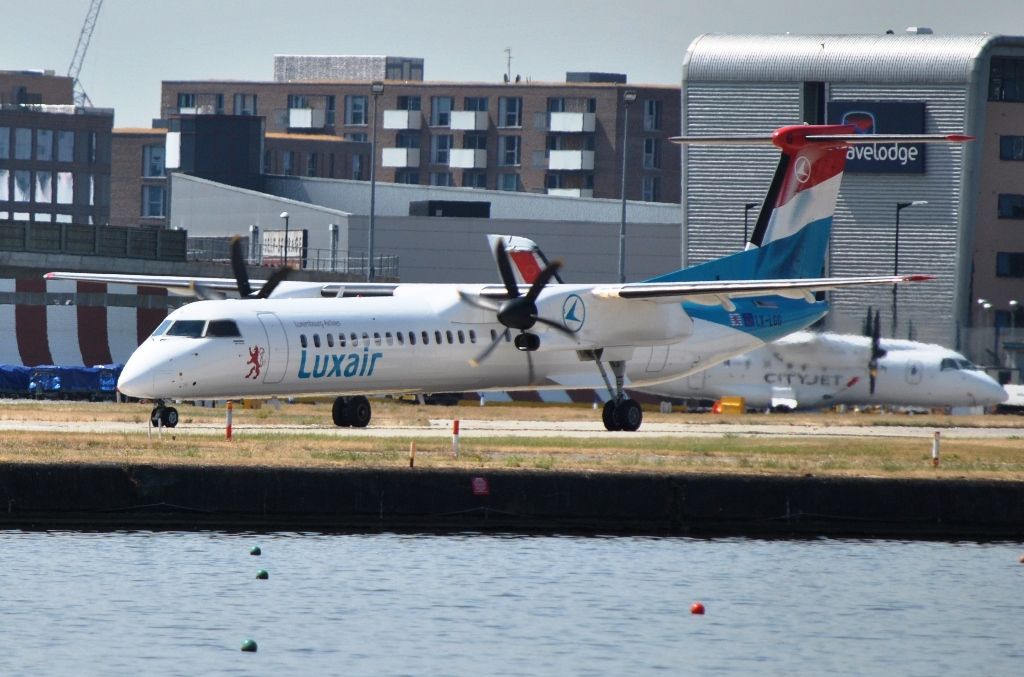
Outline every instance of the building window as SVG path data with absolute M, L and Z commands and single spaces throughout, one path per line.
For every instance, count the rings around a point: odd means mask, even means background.
M 13 200 L 16 202 L 28 202 L 31 197 L 31 172 L 26 170 L 16 170 L 14 173 L 14 183 Z
M 367 96 L 363 95 L 346 95 L 345 100 L 345 125 L 367 125 Z
M 257 94 L 234 94 L 234 106 L 233 110 L 235 115 L 253 116 L 257 115 Z
M 143 177 L 161 177 L 165 176 L 165 147 L 161 145 L 148 145 L 143 148 Z
M 659 131 L 661 128 L 661 124 L 662 102 L 655 100 L 644 100 L 644 131 Z
M 365 180 L 369 177 L 364 177 L 363 172 L 363 168 L 364 164 L 362 155 L 353 155 L 351 158 L 351 174 L 350 178 L 353 180 Z
M 998 218 L 1005 219 L 1024 219 L 1024 195 L 1012 194 L 998 194 Z
M 550 190 L 553 189 L 558 189 L 562 188 L 562 176 L 557 173 L 549 173 L 545 175 L 545 187 Z
M 60 130 L 57 135 L 57 162 L 74 162 L 74 141 L 75 137 L 74 132 Z
M 406 149 L 418 149 L 420 146 L 420 136 L 419 132 L 401 131 L 396 134 L 396 147 Z
M 0 127 L 0 160 L 5 160 L 10 158 L 10 128 L 6 127 Z
M 306 109 L 311 107 L 307 96 L 303 95 L 299 95 L 289 94 L 287 97 L 287 104 L 289 109 Z
M 363 132 L 356 133 L 346 133 L 343 137 L 346 141 L 364 143 L 368 142 L 367 134 Z
M 503 173 L 498 175 L 497 190 L 515 192 L 520 190 L 519 175 L 512 173 Z
M 488 111 L 488 97 L 464 97 L 464 111 L 484 112 Z
M 421 111 L 421 96 L 399 96 L 397 99 L 397 110 L 414 111 Z
M 142 193 L 142 217 L 156 217 L 156 218 L 165 216 L 165 201 L 166 189 L 162 186 L 143 186 Z
M 453 176 L 451 172 L 430 172 L 430 185 L 435 186 L 442 186 L 449 187 L 454 186 Z
M 436 135 L 431 138 L 431 163 L 447 165 L 449 161 L 449 152 L 452 146 L 453 137 L 450 135 Z M 450 185 L 448 184 L 432 184 L 435 185 Z
M 1024 252 L 997 252 L 997 258 L 996 273 L 998 277 L 1024 277 Z
M 326 109 L 325 116 L 325 124 L 329 126 L 334 126 L 336 121 L 336 97 L 333 95 L 329 95 L 325 97 L 325 105 Z
M 463 148 L 477 150 L 487 150 L 487 133 L 479 133 L 465 132 L 463 138 Z
M 565 112 L 565 98 L 559 98 L 549 97 L 547 100 L 547 111 L 550 113 Z
M 197 97 L 195 93 L 177 93 L 177 106 L 180 112 L 184 109 L 196 109 L 196 101 Z
M 295 151 L 284 151 L 282 155 L 282 173 L 285 175 L 293 175 L 294 173 L 297 159 Z
M 74 189 L 73 174 L 70 172 L 57 172 L 56 197 L 57 204 L 72 204 L 73 200 Z
M 38 129 L 36 133 L 36 160 L 51 161 L 53 158 L 53 130 Z
M 5 202 L 10 200 L 10 192 L 9 185 L 10 171 L 7 169 L 0 169 L 0 202 Z M 0 219 L 7 219 L 6 212 Z
M 317 176 L 317 153 L 309 153 L 307 158 L 306 175 L 309 177 L 313 177 Z
M 1024 161 L 1024 136 L 1004 135 L 1000 135 L 1000 160 Z
M 420 184 L 419 177 L 419 171 L 415 169 L 410 169 L 406 168 L 402 169 L 396 170 L 395 179 L 395 183 L 401 184 L 416 185 Z
M 504 166 L 518 166 L 520 163 L 520 149 L 521 151 L 520 137 L 516 136 L 498 136 L 498 142 L 499 150 L 498 164 Z
M 15 128 L 15 159 L 28 160 L 32 158 L 32 129 L 28 128 Z
M 645 138 L 644 142 L 643 167 L 646 169 L 656 169 L 660 167 L 660 156 L 658 140 L 655 138 Z
M 660 195 L 660 177 L 643 176 L 642 181 L 642 200 L 649 202 L 658 202 Z
M 518 97 L 499 97 L 499 114 L 498 127 L 522 127 L 522 99 Z
M 450 123 L 450 114 L 454 107 L 454 98 L 446 96 L 440 96 L 436 97 L 431 97 L 431 118 L 430 122 L 431 126 L 438 126 L 447 127 Z
M 92 163 L 96 162 L 97 157 L 96 153 L 97 149 L 97 138 L 95 132 L 88 131 L 82 133 L 84 139 L 85 155 L 84 161 L 88 163 Z
M 482 171 L 464 171 L 462 175 L 462 187 L 486 189 L 487 187 L 487 180 L 486 173 Z
M 1024 100 L 1024 59 L 1003 57 L 993 57 L 991 60 L 989 90 L 989 101 L 1019 102 Z
M 35 202 L 49 204 L 52 200 L 52 173 L 48 171 L 38 171 L 34 173 L 35 175 Z

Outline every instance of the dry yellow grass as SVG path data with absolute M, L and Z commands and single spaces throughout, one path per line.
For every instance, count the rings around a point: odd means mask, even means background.
M 520 469 L 537 471 L 680 472 L 838 476 L 927 477 L 1024 480 L 1024 427 L 1019 438 L 998 440 L 944 439 L 940 468 L 931 467 L 929 432 L 923 429 L 921 438 L 843 438 L 755 439 L 736 434 L 717 439 L 680 437 L 626 438 L 596 434 L 591 439 L 494 437 L 462 439 L 460 457 L 453 457 L 449 439 L 417 439 L 417 468 Z M 0 419 L 61 421 L 70 419 L 138 422 L 138 431 L 120 434 L 3 432 L 0 462 L 231 465 L 266 467 L 340 467 L 407 468 L 411 438 L 322 435 L 315 428 L 286 435 L 261 435 L 250 431 L 228 442 L 221 433 L 179 435 L 171 429 L 149 439 L 144 425 L 150 408 L 139 404 L 36 403 L 0 405 Z M 430 418 L 490 418 L 594 421 L 595 413 L 588 407 L 465 406 L 450 408 L 375 402 L 375 426 L 425 425 Z M 819 424 L 827 420 L 845 425 L 891 423 L 932 426 L 953 423 L 948 417 L 882 415 L 734 417 L 650 413 L 647 420 L 679 421 L 686 420 L 796 423 L 807 418 Z M 308 403 L 256 410 L 236 409 L 235 424 L 325 425 L 329 421 L 330 405 Z M 224 410 L 181 406 L 181 424 L 224 422 Z M 955 425 L 1021 427 L 1022 421 L 1017 417 L 955 419 Z

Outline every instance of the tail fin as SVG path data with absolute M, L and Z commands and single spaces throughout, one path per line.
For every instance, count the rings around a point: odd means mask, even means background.
M 822 276 L 835 208 L 846 159 L 848 146 L 845 136 L 854 134 L 854 127 L 834 125 L 824 126 L 801 125 L 780 128 L 773 133 L 770 141 L 782 151 L 777 168 L 745 251 L 649 280 L 657 282 L 707 280 L 811 278 Z M 673 139 L 683 142 L 764 143 L 764 137 L 707 139 L 698 137 Z M 827 140 L 808 138 L 826 136 Z

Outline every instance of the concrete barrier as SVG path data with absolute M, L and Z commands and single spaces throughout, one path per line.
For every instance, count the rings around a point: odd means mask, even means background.
M 380 529 L 478 530 L 611 533 L 783 535 L 877 535 L 905 537 L 1024 538 L 1024 482 L 751 476 L 563 473 L 556 472 L 258 468 L 222 467 L 6 464 L 0 467 L 0 522 L 9 526 L 78 525 L 96 527 L 314 529 L 335 530 Z

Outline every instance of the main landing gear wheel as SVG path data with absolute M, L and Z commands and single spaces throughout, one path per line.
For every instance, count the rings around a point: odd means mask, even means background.
M 639 429 L 643 416 L 642 409 L 639 403 L 632 399 L 610 400 L 605 403 L 602 416 L 605 427 L 610 431 L 635 431 Z
M 158 405 L 152 409 L 150 421 L 153 427 L 161 427 L 172 428 L 176 427 L 179 421 L 179 414 L 175 407 L 167 407 L 163 405 Z
M 372 413 L 371 407 L 366 397 L 362 396 L 348 397 L 336 397 L 332 407 L 332 418 L 335 425 L 341 427 L 365 427 L 369 424 Z

